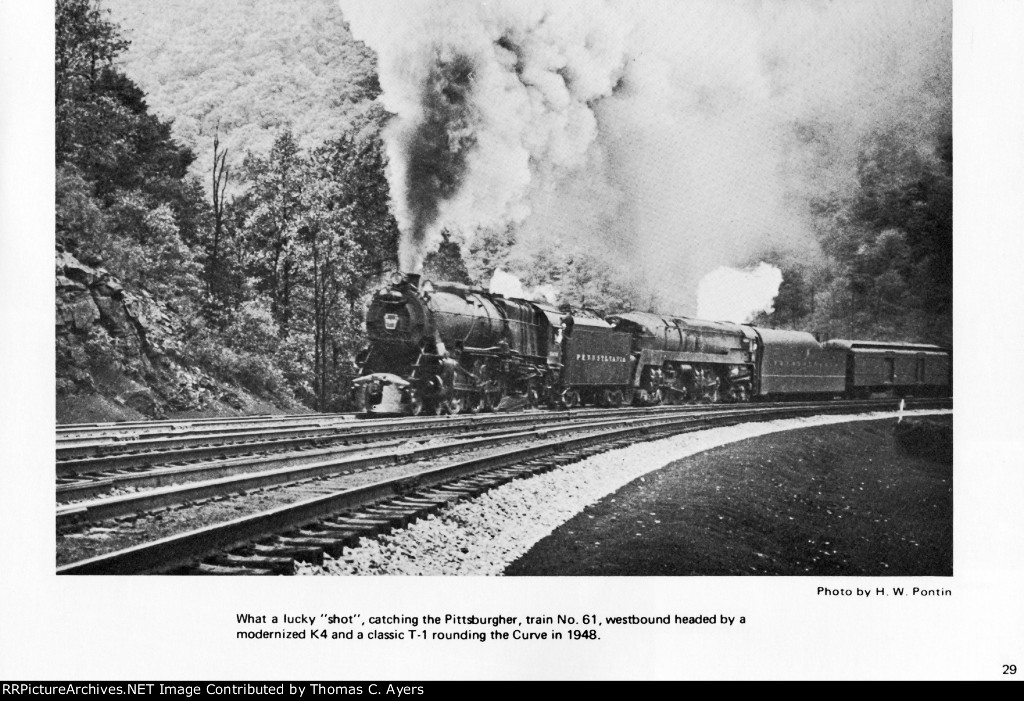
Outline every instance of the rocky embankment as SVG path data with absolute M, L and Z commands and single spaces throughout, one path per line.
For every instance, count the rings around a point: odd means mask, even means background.
M 144 291 L 128 291 L 104 269 L 88 266 L 72 255 L 59 249 L 56 254 L 56 365 L 57 423 L 110 421 L 165 417 L 267 413 L 296 407 L 278 407 L 219 380 L 187 362 L 183 354 L 183 324 L 179 314 Z

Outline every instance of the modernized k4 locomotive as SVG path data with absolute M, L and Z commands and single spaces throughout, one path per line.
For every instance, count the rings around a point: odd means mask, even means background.
M 951 352 L 935 345 L 835 340 L 820 344 L 811 333 L 637 312 L 603 317 L 592 311 L 505 297 L 453 283 L 431 283 L 409 274 L 399 282 L 377 293 L 368 307 L 366 322 L 369 344 L 357 359 L 361 376 L 353 382 L 358 403 L 368 412 L 394 414 L 452 413 L 507 410 L 546 405 L 570 408 L 586 404 L 603 406 L 672 404 L 701 402 L 741 402 L 757 399 L 866 396 L 882 392 L 898 396 L 948 395 L 951 389 Z

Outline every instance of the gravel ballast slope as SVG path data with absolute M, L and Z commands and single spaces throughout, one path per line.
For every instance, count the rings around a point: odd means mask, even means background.
M 604 453 L 539 476 L 506 484 L 473 500 L 460 503 L 440 513 L 414 522 L 409 527 L 372 540 L 365 538 L 357 548 L 347 550 L 342 558 L 326 561 L 322 568 L 302 566 L 300 574 L 368 575 L 499 575 L 543 538 L 588 506 L 644 475 L 683 458 L 738 441 L 783 431 L 848 422 L 896 418 L 896 413 L 878 412 L 870 414 L 814 417 L 745 424 L 677 436 Z M 951 411 L 906 411 L 907 416 L 951 414 Z

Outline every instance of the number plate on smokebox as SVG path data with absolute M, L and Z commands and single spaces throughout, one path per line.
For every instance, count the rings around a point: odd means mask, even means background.
M 397 327 L 399 318 L 397 314 L 385 314 L 384 317 L 385 326 L 387 330 L 395 330 Z

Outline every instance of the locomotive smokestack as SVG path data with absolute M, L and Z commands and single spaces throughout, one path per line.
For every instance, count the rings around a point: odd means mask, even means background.
M 421 277 L 420 274 L 414 273 L 406 273 L 403 279 L 403 283 L 417 290 L 419 287 Z

